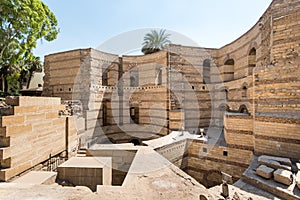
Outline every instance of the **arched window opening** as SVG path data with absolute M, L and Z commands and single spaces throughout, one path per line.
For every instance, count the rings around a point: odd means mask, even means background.
M 162 70 L 160 67 L 156 69 L 156 84 L 158 85 L 162 85 Z
M 256 49 L 254 48 L 252 48 L 249 53 L 248 58 L 248 75 L 252 75 L 253 73 L 253 69 L 256 65 Z
M 134 67 L 134 68 L 130 70 L 130 81 L 129 79 L 130 83 L 129 82 L 130 86 L 131 87 L 138 87 L 139 85 L 139 69 L 136 67 Z
M 247 86 L 243 86 L 242 91 L 242 98 L 247 98 L 248 95 L 247 94 L 248 89 Z
M 107 71 L 104 71 L 102 74 L 102 85 L 104 86 L 108 86 L 108 76 Z
M 136 81 L 135 77 L 131 76 L 130 79 L 130 87 L 137 87 Z
M 102 118 L 103 126 L 107 126 L 108 125 L 107 118 L 107 102 L 103 102 L 102 109 Z
M 137 107 L 130 107 L 130 123 L 133 124 L 139 124 L 139 108 Z
M 232 59 L 228 59 L 224 64 L 223 79 L 225 81 L 230 81 L 234 80 L 234 69 L 235 61 Z
M 228 97 L 229 97 L 228 93 L 229 93 L 227 89 L 224 89 L 225 95 L 225 100 L 228 101 Z
M 170 97 L 171 109 L 172 110 L 180 110 L 182 105 L 181 104 L 177 96 L 171 91 Z
M 241 105 L 238 111 L 240 113 L 250 114 L 249 113 L 249 112 L 246 106 L 245 105 Z
M 204 60 L 203 65 L 203 82 L 209 84 L 211 82 L 210 71 L 211 63 L 209 59 L 205 59 L 207 60 Z
M 229 59 L 223 64 L 226 65 L 234 65 L 235 63 L 233 59 Z

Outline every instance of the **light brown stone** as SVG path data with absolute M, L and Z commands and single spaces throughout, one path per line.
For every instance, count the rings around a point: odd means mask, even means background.
M 299 170 L 296 176 L 296 184 L 299 190 L 300 188 L 300 172 Z
M 258 162 L 260 165 L 264 165 L 275 169 L 280 169 L 291 170 L 291 166 L 292 164 L 289 158 L 284 158 L 268 156 L 263 155 L 258 158 Z
M 271 179 L 273 176 L 274 169 L 266 166 L 264 165 L 260 165 L 256 170 L 256 174 L 262 177 L 267 179 Z
M 274 180 L 277 182 L 287 185 L 291 185 L 293 181 L 293 176 L 292 172 L 287 170 L 281 169 L 277 169 L 274 173 Z

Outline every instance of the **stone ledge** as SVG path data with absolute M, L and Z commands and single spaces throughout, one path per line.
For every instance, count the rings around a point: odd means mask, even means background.
M 10 96 L 6 97 L 5 101 L 8 105 L 15 106 L 25 106 L 23 107 L 30 106 L 45 106 L 56 105 L 60 105 L 61 103 L 61 98 L 55 97 L 37 97 L 19 96 Z

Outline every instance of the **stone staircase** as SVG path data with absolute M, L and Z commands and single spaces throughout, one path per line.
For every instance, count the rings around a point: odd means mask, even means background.
M 76 157 L 85 157 L 86 155 L 86 149 L 79 149 L 77 152 Z

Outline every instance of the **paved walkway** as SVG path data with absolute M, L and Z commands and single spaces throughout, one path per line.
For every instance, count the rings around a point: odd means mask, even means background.
M 12 182 L 12 183 L 25 184 L 32 184 L 37 185 L 42 184 L 48 180 L 54 177 L 58 173 L 54 172 L 38 171 L 31 171 L 25 175 L 13 181 Z

